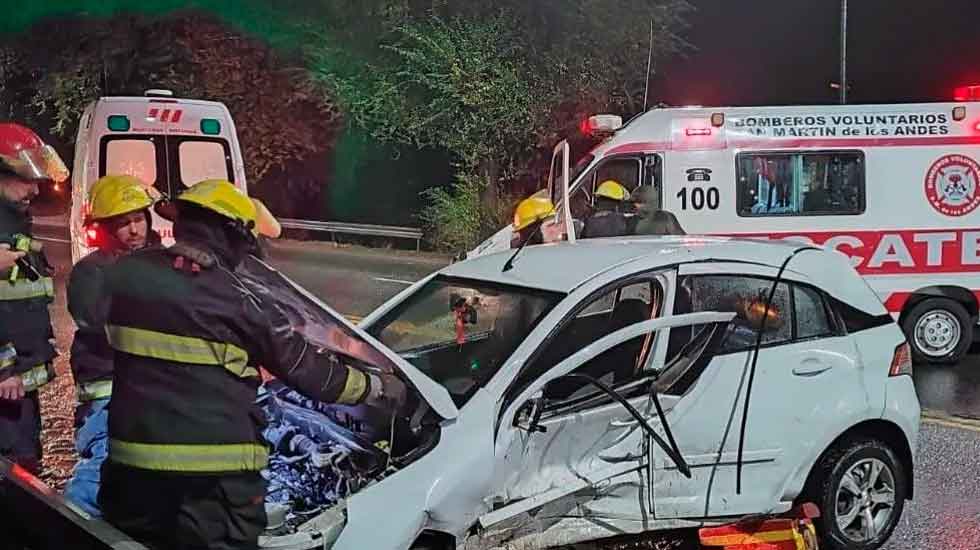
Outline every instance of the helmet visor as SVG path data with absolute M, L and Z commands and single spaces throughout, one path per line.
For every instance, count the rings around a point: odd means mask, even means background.
M 19 151 L 17 157 L 12 159 L 5 159 L 11 170 L 20 177 L 31 180 L 50 180 L 56 183 L 62 183 L 68 179 L 69 171 L 57 152 L 49 144 L 35 149 L 26 149 Z

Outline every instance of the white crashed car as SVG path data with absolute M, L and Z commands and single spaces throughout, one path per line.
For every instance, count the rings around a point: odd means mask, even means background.
M 912 379 L 909 348 L 902 333 L 873 292 L 840 254 L 795 244 L 690 237 L 611 239 L 529 247 L 517 253 L 490 254 L 451 265 L 405 290 L 354 327 L 320 304 L 327 324 L 335 322 L 345 337 L 322 337 L 324 345 L 363 367 L 397 371 L 412 389 L 406 409 L 396 414 L 309 403 L 283 388 L 269 390 L 291 413 L 294 425 L 322 447 L 317 463 L 285 452 L 273 457 L 277 468 L 306 467 L 294 477 L 271 478 L 270 494 L 281 495 L 263 547 L 377 550 L 475 548 L 545 548 L 659 530 L 726 523 L 746 515 L 783 513 L 804 500 L 816 503 L 823 513 L 819 526 L 825 548 L 874 549 L 887 541 L 911 495 L 920 410 Z M 314 487 L 319 504 L 296 497 Z

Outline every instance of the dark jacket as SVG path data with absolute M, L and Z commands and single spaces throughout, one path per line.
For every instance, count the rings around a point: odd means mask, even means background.
M 619 212 L 608 210 L 600 210 L 595 213 L 586 220 L 582 234 L 582 238 L 594 238 L 624 236 L 628 234 L 627 218 L 625 214 Z
M 260 379 L 257 367 L 261 366 L 308 397 L 323 402 L 355 403 L 363 399 L 369 389 L 366 377 L 331 354 L 322 353 L 295 331 L 282 311 L 264 297 L 249 290 L 235 271 L 246 251 L 223 229 L 188 220 L 178 220 L 175 230 L 176 244 L 167 250 L 157 247 L 127 255 L 107 271 L 111 297 L 107 333 L 114 352 L 114 384 L 109 419 L 109 460 L 140 469 L 213 475 L 263 469 L 269 456 L 261 434 L 265 420 L 255 401 Z
M 113 368 L 113 352 L 107 341 L 105 327 L 109 311 L 110 300 L 105 283 L 105 271 L 127 252 L 103 248 L 99 248 L 78 261 L 72 269 L 67 286 L 67 307 L 77 327 L 71 347 L 70 365 L 75 382 L 78 400 L 83 402 L 93 399 L 108 397 L 111 392 L 111 380 Z M 148 233 L 147 242 L 149 246 L 160 245 L 160 236 L 152 230 Z
M 35 390 L 54 378 L 52 361 L 57 354 L 53 344 L 54 337 L 48 307 L 53 300 L 53 280 L 46 260 L 41 252 L 32 252 L 28 256 L 30 263 L 38 268 L 40 276 L 33 280 L 28 277 L 34 275 L 21 268 L 14 282 L 9 281 L 10 271 L 0 273 L 0 344 L 12 343 L 17 355 L 14 364 L 0 369 L 0 380 L 4 380 L 15 374 L 21 376 L 28 391 Z M 6 202 L 0 201 L 0 242 L 11 243 L 15 235 L 30 236 L 30 218 Z

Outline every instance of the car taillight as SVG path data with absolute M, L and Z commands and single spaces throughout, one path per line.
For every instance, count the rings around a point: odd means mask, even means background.
M 889 376 L 900 376 L 905 375 L 912 376 L 913 372 L 913 367 L 910 347 L 908 343 L 903 343 L 895 348 L 893 358 L 889 372 Z

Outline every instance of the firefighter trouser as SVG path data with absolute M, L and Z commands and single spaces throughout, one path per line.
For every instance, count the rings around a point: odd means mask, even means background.
M 0 454 L 9 458 L 35 475 L 39 473 L 42 454 L 40 438 L 41 427 L 40 406 L 37 391 L 30 391 L 24 398 L 15 400 L 0 400 Z
M 108 460 L 103 465 L 99 502 L 106 519 L 115 526 L 135 539 L 153 548 L 172 550 L 254 550 L 258 548 L 258 537 L 266 527 L 264 501 L 266 482 L 258 472 L 216 476 L 174 474 L 144 470 L 116 464 Z

